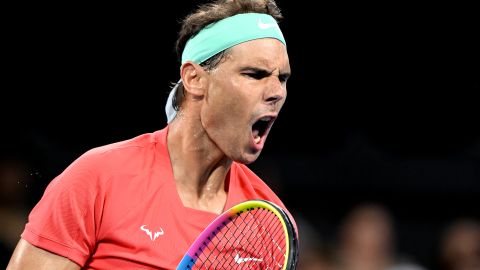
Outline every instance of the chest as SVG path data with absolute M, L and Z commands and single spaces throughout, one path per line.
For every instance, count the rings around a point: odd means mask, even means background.
M 114 187 L 112 191 L 105 195 L 103 202 L 101 219 L 97 222 L 96 239 L 96 248 L 87 265 L 91 269 L 113 269 L 117 268 L 140 269 L 175 269 L 178 263 L 194 240 L 214 217 L 200 213 L 190 213 L 180 204 L 174 187 L 158 185 L 154 186 L 146 184 L 142 185 L 126 183 L 122 186 Z

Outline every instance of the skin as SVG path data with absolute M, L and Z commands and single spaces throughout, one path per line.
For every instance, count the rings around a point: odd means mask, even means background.
M 227 197 L 225 186 L 225 179 L 233 161 L 248 164 L 256 160 L 260 154 L 268 132 L 263 136 L 261 145 L 253 142 L 252 125 L 262 117 L 276 117 L 285 101 L 286 95 L 286 82 L 290 74 L 290 68 L 288 56 L 285 46 L 277 39 L 265 38 L 242 43 L 231 48 L 227 58 L 211 71 L 206 71 L 197 64 L 189 62 L 182 65 L 181 75 L 185 90 L 185 99 L 177 116 L 170 124 L 167 142 L 178 193 L 185 207 L 188 207 L 218 214 L 223 212 Z M 21 239 L 18 244 L 6 269 L 80 269 L 80 266 L 67 259 L 36 247 Z
M 80 266 L 66 258 L 52 253 L 36 247 L 30 244 L 26 240 L 21 239 L 17 245 L 8 265 L 7 270 L 33 269 L 42 270 L 58 269 L 59 270 L 76 270 L 80 269 Z
M 185 99 L 177 116 L 171 123 L 168 138 L 168 146 L 178 191 L 184 206 L 216 213 L 222 213 L 227 197 L 224 182 L 232 161 L 248 164 L 256 160 L 261 153 L 261 149 L 253 143 L 252 126 L 259 118 L 266 116 L 277 116 L 285 101 L 287 93 L 286 82 L 290 74 L 290 66 L 285 46 L 277 39 L 265 38 L 242 43 L 233 47 L 223 62 L 215 69 L 207 72 L 198 65 L 188 62 L 182 66 L 181 73 L 185 89 Z

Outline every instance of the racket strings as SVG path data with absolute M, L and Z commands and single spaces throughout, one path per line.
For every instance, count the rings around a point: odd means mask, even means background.
M 281 224 L 274 214 L 267 216 L 270 218 L 268 227 L 261 226 L 265 234 L 264 238 L 270 240 L 263 242 L 268 244 L 267 246 L 261 245 L 263 247 L 263 251 L 267 251 L 270 255 L 266 257 L 271 259 L 271 263 L 267 263 L 267 265 L 272 265 L 282 267 L 285 260 L 286 252 L 286 246 L 285 235 Z M 283 245 L 279 244 L 279 239 L 283 240 Z M 266 228 L 272 228 L 273 226 L 274 230 L 269 230 Z
M 214 237 L 218 238 L 212 241 L 212 243 L 216 240 L 220 241 L 225 240 L 226 243 L 222 245 L 217 244 L 207 245 L 208 255 L 200 266 L 205 266 L 207 262 L 211 264 L 209 265 L 215 269 L 230 269 L 226 267 L 231 263 L 226 260 L 218 260 L 214 261 L 217 257 L 213 254 L 219 254 L 223 252 L 227 249 L 227 244 L 235 241 L 238 237 L 236 237 L 232 231 L 232 229 L 243 234 L 245 239 L 245 234 L 242 229 L 238 226 L 238 222 L 234 219 L 240 218 L 240 215 L 234 218 L 232 222 L 227 224 L 223 229 L 221 237 L 223 236 L 223 239 L 219 238 L 218 234 Z M 244 221 L 245 227 L 248 227 L 249 223 Z M 233 245 L 235 249 L 239 246 L 237 240 L 237 244 Z M 221 262 L 222 264 L 220 268 L 218 267 Z M 241 249 L 245 250 L 245 246 Z M 243 254 L 242 252 L 237 254 Z M 247 244 L 249 243 L 247 240 Z M 211 259 L 213 256 L 213 260 Z M 213 246 L 213 248 L 210 247 Z
M 205 265 L 208 261 L 211 265 L 216 267 L 221 261 L 220 260 L 216 260 L 216 254 L 220 254 L 225 251 L 226 245 L 210 244 L 208 244 L 204 243 L 204 247 L 209 251 L 207 252 L 203 251 L 202 255 L 209 254 L 203 259 L 202 260 L 203 256 L 199 257 L 199 261 L 203 262 L 198 266 L 205 266 Z M 222 239 L 221 237 L 225 238 L 221 234 L 219 238 L 219 234 L 214 232 L 212 235 L 211 242 L 209 243 L 215 243 L 215 241 L 221 241 Z M 221 230 L 225 230 L 224 234 L 227 235 L 231 228 L 231 226 L 226 226 Z M 231 240 L 227 238 L 227 243 Z M 219 231 L 220 229 L 221 228 L 216 229 Z
M 223 227 L 219 227 L 211 235 L 209 241 L 205 241 L 203 246 L 200 249 L 197 261 L 192 269 L 282 269 L 285 261 L 286 251 L 286 237 L 281 222 L 275 214 L 267 209 L 259 208 L 244 211 L 231 218 L 231 222 L 224 222 Z M 228 254 L 225 256 L 220 256 L 220 254 Z
M 237 219 L 243 219 L 239 222 L 233 222 L 231 227 L 235 227 L 243 236 L 240 240 L 235 243 L 234 249 L 236 250 L 240 249 L 243 251 L 236 253 L 238 257 L 237 261 L 234 263 L 241 264 L 237 262 L 240 258 L 247 256 L 248 252 L 247 250 L 256 250 L 254 245 L 259 242 L 248 241 L 254 233 L 257 226 L 254 226 L 255 220 L 255 213 L 257 213 L 253 211 L 249 211 L 244 215 L 239 215 Z M 247 268 L 252 269 L 252 264 L 243 264 L 243 267 L 239 269 L 244 269 L 244 267 L 249 267 Z M 249 228 L 245 234 L 245 230 L 240 228 L 240 224 L 245 224 L 244 228 Z M 243 243 L 239 242 L 243 240 Z M 262 223 L 261 219 L 259 222 Z
M 284 233 L 281 226 L 274 226 L 278 224 L 273 224 L 273 222 L 278 221 L 275 215 L 269 211 L 265 209 L 261 209 L 260 211 L 250 212 L 254 216 L 241 216 L 238 218 L 243 218 L 244 220 L 248 218 L 252 221 L 256 223 L 260 230 L 257 234 L 257 238 L 262 237 L 263 241 L 257 241 L 256 244 L 258 244 L 258 248 L 263 248 L 259 250 L 258 257 L 266 257 L 266 265 L 271 265 L 276 262 L 280 267 L 282 265 L 278 262 L 284 263 L 283 262 L 285 255 L 285 251 L 281 251 L 286 247 L 281 247 L 277 242 L 278 233 Z M 282 255 L 281 261 L 278 260 L 275 255 L 272 248 L 272 244 L 276 245 L 276 247 Z M 268 229 L 272 227 L 276 229 L 272 232 Z M 267 213 L 262 213 L 263 211 L 267 211 Z M 268 253 L 267 257 L 264 252 Z M 265 236 L 261 237 L 263 233 Z M 263 218 L 259 217 L 263 215 Z M 258 250 L 256 247 L 254 250 Z M 267 219 L 267 221 L 264 220 Z

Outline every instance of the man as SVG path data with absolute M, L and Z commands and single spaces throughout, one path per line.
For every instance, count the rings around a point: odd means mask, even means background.
M 291 71 L 284 38 L 276 22 L 282 16 L 273 1 L 259 0 L 219 1 L 203 6 L 184 20 L 176 47 L 182 56 L 180 72 L 181 80 L 171 93 L 166 107 L 169 125 L 162 130 L 117 143 L 93 149 L 84 154 L 49 184 L 42 199 L 32 211 L 25 229 L 10 262 L 9 269 L 174 269 L 194 239 L 218 214 L 240 202 L 255 198 L 269 200 L 283 207 L 283 204 L 267 185 L 245 166 L 257 159 L 266 141 L 267 136 L 286 98 L 286 83 Z

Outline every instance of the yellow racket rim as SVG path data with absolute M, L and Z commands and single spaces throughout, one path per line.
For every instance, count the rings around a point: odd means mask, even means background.
M 284 262 L 282 270 L 286 270 L 288 262 L 290 251 L 290 242 L 288 237 L 289 235 L 288 227 L 285 220 L 288 217 L 286 213 L 282 213 L 277 209 L 282 209 L 271 202 L 267 202 L 262 200 L 250 200 L 239 204 L 233 207 L 229 210 L 232 215 L 245 211 L 256 208 L 261 208 L 266 209 L 272 212 L 277 216 L 281 223 L 285 234 L 286 249 Z M 285 214 L 285 218 L 284 217 Z

